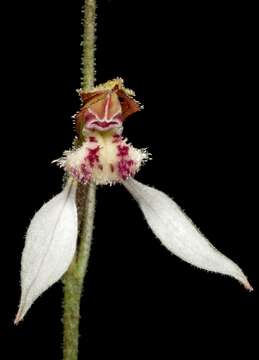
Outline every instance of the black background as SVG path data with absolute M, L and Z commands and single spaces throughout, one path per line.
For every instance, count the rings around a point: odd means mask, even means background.
M 136 147 L 147 147 L 154 156 L 137 177 L 142 182 L 154 186 L 172 196 L 216 247 L 240 265 L 255 288 L 253 293 L 246 292 L 235 280 L 195 269 L 169 253 L 152 234 L 136 204 L 121 186 L 103 187 L 98 190 L 96 219 L 92 251 L 82 304 L 80 359 L 132 358 L 179 359 L 189 355 L 204 358 L 242 355 L 247 358 L 256 354 L 259 318 L 258 305 L 257 245 L 258 241 L 257 148 L 258 62 L 254 10 L 247 5 L 187 2 L 175 3 L 167 2 L 100 0 L 98 8 L 96 67 L 98 84 L 120 75 L 145 106 L 145 110 L 126 120 L 124 133 Z M 61 345 L 62 339 L 61 312 L 62 286 L 57 283 L 37 300 L 19 327 L 12 326 L 19 299 L 19 272 L 25 232 L 30 219 L 38 208 L 61 189 L 62 171 L 50 163 L 70 147 L 73 137 L 71 116 L 78 110 L 80 104 L 76 91 L 80 86 L 80 66 L 81 2 L 50 1 L 21 3 L 15 0 L 2 12 L 1 33 L 2 142 L 1 171 L 2 212 L 1 230 L 0 359 L 61 359 Z

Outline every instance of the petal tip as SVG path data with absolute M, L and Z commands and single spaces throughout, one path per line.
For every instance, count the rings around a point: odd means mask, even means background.
M 18 325 L 21 321 L 23 318 L 22 314 L 21 313 L 20 308 L 17 313 L 14 321 L 14 325 Z
M 248 279 L 245 283 L 244 281 L 244 285 L 245 289 L 246 289 L 250 292 L 254 291 L 254 289 L 250 284 L 248 281 Z

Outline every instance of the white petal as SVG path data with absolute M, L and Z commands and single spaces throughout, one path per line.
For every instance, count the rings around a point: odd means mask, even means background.
M 203 269 L 232 276 L 242 283 L 248 290 L 252 290 L 252 288 L 243 272 L 238 265 L 217 250 L 199 231 L 173 200 L 162 192 L 140 183 L 132 178 L 128 178 L 123 184 L 132 195 L 138 203 L 150 227 L 154 233 L 160 240 L 164 246 L 174 254 L 189 263 Z
M 77 210 L 75 200 L 76 190 L 76 186 L 70 179 L 63 191 L 42 206 L 40 210 L 36 213 L 31 222 L 27 232 L 25 245 L 22 256 L 21 275 L 21 287 L 22 291 L 20 305 L 15 321 L 16 325 L 22 319 L 34 301 L 49 287 L 61 278 L 68 268 L 73 258 L 75 252 L 76 246 L 78 226 L 77 221 Z

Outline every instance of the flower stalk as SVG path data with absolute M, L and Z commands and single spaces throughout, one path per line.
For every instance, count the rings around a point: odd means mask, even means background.
M 84 91 L 88 91 L 93 87 L 95 79 L 95 39 L 96 17 L 96 0 L 84 0 L 84 7 L 83 12 L 84 16 L 83 21 L 83 29 L 82 43 L 81 43 L 83 50 L 82 58 L 81 62 L 82 66 L 81 71 L 82 69 L 81 87 Z
M 88 263 L 90 252 L 93 229 L 95 209 L 95 201 L 96 187 L 94 183 L 90 183 L 87 187 L 78 183 L 77 196 L 78 220 L 79 222 L 78 249 L 72 263 L 63 278 L 64 289 L 63 310 L 63 360 L 78 360 L 79 333 L 80 313 L 80 302 L 83 290 L 83 285 Z M 84 16 L 83 21 L 83 36 L 82 45 L 83 49 L 82 60 L 82 70 L 81 87 L 84 91 L 88 91 L 93 87 L 95 78 L 95 60 L 94 56 L 95 50 L 95 30 L 96 4 L 96 0 L 84 0 L 84 5 L 83 12 Z
M 96 194 L 95 184 L 91 183 L 86 187 L 80 186 L 77 191 L 83 202 L 80 209 L 80 201 L 78 202 L 81 218 L 81 231 L 79 232 L 78 243 L 78 251 L 72 263 L 63 278 L 64 288 L 63 313 L 63 360 L 78 360 L 79 331 L 80 315 L 80 302 L 83 290 L 83 285 L 89 258 L 93 230 L 95 207 L 95 192 Z

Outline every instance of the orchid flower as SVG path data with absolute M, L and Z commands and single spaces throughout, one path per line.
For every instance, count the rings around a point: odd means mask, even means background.
M 94 88 L 88 92 L 80 92 L 83 104 L 82 109 L 75 115 L 75 125 L 78 136 L 78 145 L 71 150 L 65 152 L 63 157 L 56 162 L 67 172 L 68 180 L 62 191 L 43 206 L 35 215 L 32 220 L 27 232 L 25 245 L 22 256 L 21 277 L 21 285 L 22 291 L 19 309 L 15 320 L 16 324 L 22 319 L 34 301 L 49 287 L 59 280 L 67 270 L 72 261 L 76 251 L 78 227 L 76 196 L 77 183 L 87 186 L 90 181 L 100 185 L 120 183 L 125 187 L 137 202 L 148 224 L 155 235 L 168 250 L 185 261 L 199 268 L 231 276 L 241 282 L 249 290 L 253 290 L 246 277 L 238 265 L 217 250 L 201 233 L 173 200 L 162 192 L 137 181 L 134 177 L 141 167 L 150 157 L 146 149 L 136 149 L 122 137 L 123 123 L 128 116 L 140 110 L 141 106 L 134 98 L 134 92 L 124 87 L 122 79 L 118 78 Z

